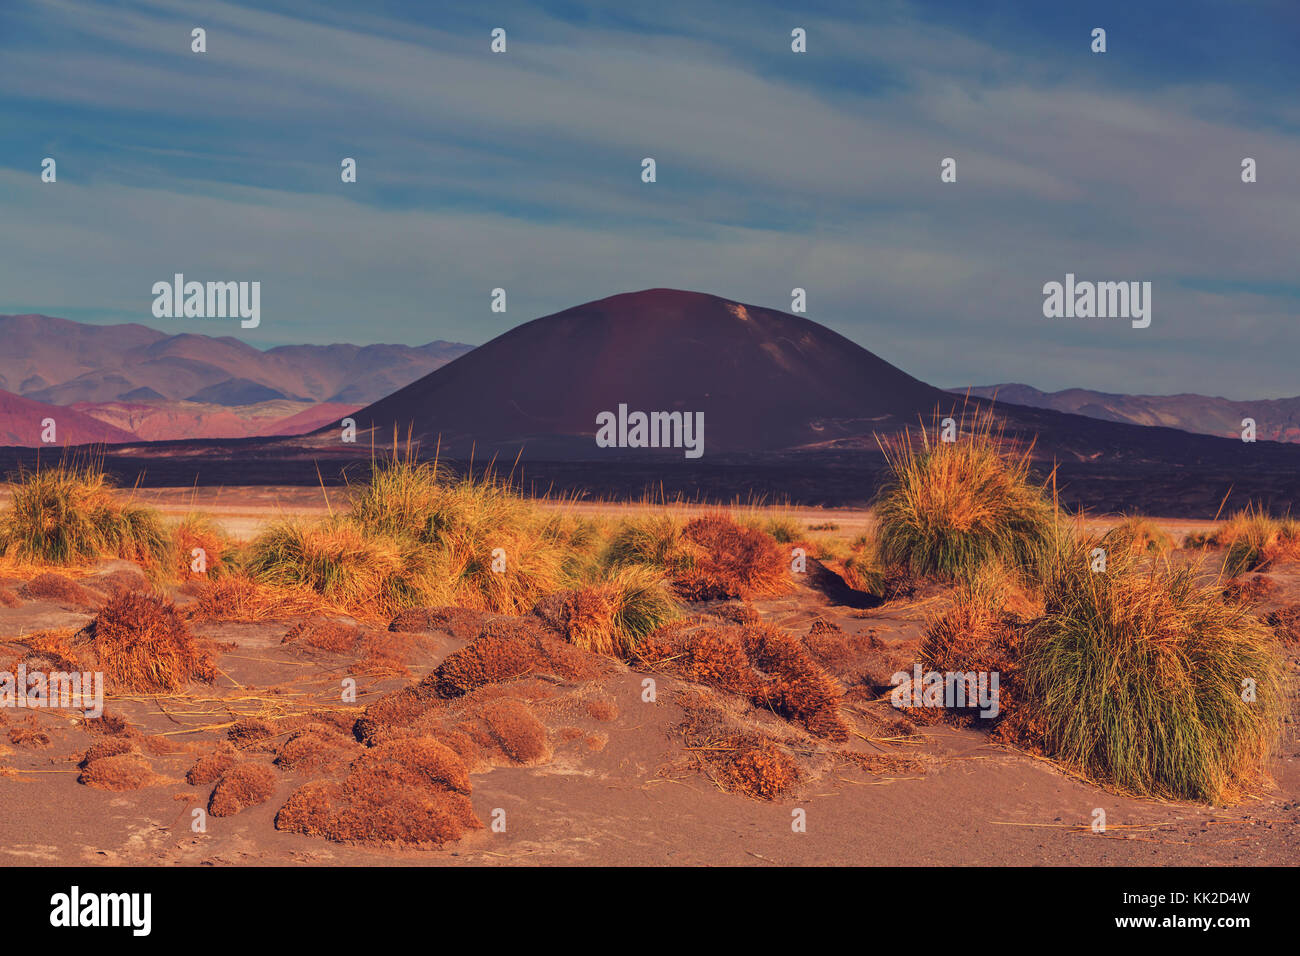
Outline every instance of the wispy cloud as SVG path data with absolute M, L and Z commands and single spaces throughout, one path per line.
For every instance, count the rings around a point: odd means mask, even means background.
M 454 9 L 433 23 L 420 4 L 322 17 L 313 6 L 153 1 L 103 6 L 80 0 L 17 1 L 0 11 L 0 122 L 15 132 L 0 158 L 6 227 L 0 239 L 0 308 L 149 321 L 149 285 L 174 273 L 263 281 L 263 323 L 250 342 L 485 340 L 518 322 L 599 296 L 656 285 L 691 288 L 785 309 L 792 286 L 808 288 L 811 315 L 919 376 L 943 385 L 1006 379 L 1137 392 L 1215 390 L 1238 398 L 1295 393 L 1296 297 L 1287 292 L 1300 242 L 1300 131 L 1288 96 L 1170 65 L 1170 37 L 1111 31 L 1112 54 L 1087 54 L 1088 23 L 1031 17 L 993 39 L 954 8 L 894 3 L 792 16 L 770 7 L 682 4 L 613 16 L 607 8 L 573 7 L 565 19 L 517 6 Z M 1040 287 L 1068 271 L 1092 278 L 1153 280 L 1156 312 L 1150 329 L 1044 320 Z M 1241 184 L 1238 163 L 1247 154 L 1259 160 L 1260 183 Z M 489 27 L 509 30 L 508 54 L 488 53 Z M 59 184 L 38 182 L 41 156 L 59 159 Z M 809 54 L 788 52 L 792 25 L 809 29 Z M 190 27 L 208 29 L 209 54 L 189 53 Z M 939 160 L 958 158 L 959 184 L 939 183 Z M 359 183 L 339 183 L 341 157 L 359 159 Z M 507 316 L 488 311 L 490 289 L 509 289 Z M 639 182 L 641 157 L 657 158 L 659 182 Z M 1153 65 L 1145 77 L 1136 62 L 1145 48 Z M 1257 29 L 1261 57 L 1276 41 Z

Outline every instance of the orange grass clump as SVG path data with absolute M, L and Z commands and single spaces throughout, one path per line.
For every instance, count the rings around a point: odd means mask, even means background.
M 535 673 L 546 673 L 569 679 L 594 676 L 598 668 L 592 657 L 553 636 L 535 622 L 502 618 L 489 623 L 471 644 L 449 656 L 422 682 L 444 698 L 458 697 L 478 687 Z
M 91 761 L 84 766 L 78 778 L 78 782 L 97 789 L 112 791 L 125 791 L 138 789 L 148 784 L 154 777 L 149 762 L 140 754 L 132 751 L 98 758 Z
M 482 714 L 495 742 L 513 762 L 525 765 L 548 761 L 552 753 L 547 740 L 546 729 L 527 706 L 518 700 L 503 698 L 489 702 L 483 707 Z
M 182 689 L 194 680 L 210 682 L 215 678 L 214 664 L 208 655 L 200 651 L 174 604 L 165 598 L 143 592 L 121 592 L 106 602 L 95 618 L 78 636 L 78 640 L 89 642 L 110 686 L 117 690 L 129 692 L 168 693 Z
M 799 781 L 798 769 L 792 757 L 768 738 L 760 738 L 756 741 L 736 742 L 736 750 L 713 764 L 725 789 L 739 792 L 751 797 L 772 801 L 794 789 Z
M 43 572 L 24 584 L 19 591 L 20 595 L 30 600 L 44 600 L 69 604 L 76 607 L 95 608 L 100 606 L 104 599 L 103 595 L 60 574 L 53 572 Z
M 800 640 L 769 626 L 739 628 L 706 626 L 690 632 L 665 632 L 647 642 L 640 652 L 640 662 L 653 668 L 663 668 L 698 683 L 748 698 L 756 706 L 766 708 L 786 719 L 802 724 L 811 734 L 831 740 L 847 740 L 848 727 L 838 709 L 843 692 L 837 681 L 816 664 Z
M 780 593 L 790 588 L 788 564 L 775 540 L 761 531 L 739 525 L 726 513 L 718 512 L 696 518 L 687 523 L 683 531 L 684 538 L 696 547 L 694 566 L 678 572 L 673 582 L 675 590 L 684 598 L 695 601 L 742 598 Z
M 265 803 L 273 794 L 276 787 L 276 779 L 273 770 L 264 764 L 249 762 L 234 764 L 219 780 L 210 797 L 208 811 L 211 815 L 221 817 L 232 816 L 247 808 Z
M 213 783 L 221 778 L 236 762 L 237 752 L 229 743 L 221 742 L 217 749 L 200 757 L 186 774 L 186 781 L 193 786 L 200 786 Z
M 189 612 L 195 620 L 253 623 L 299 617 L 315 614 L 327 609 L 320 597 L 303 590 L 260 583 L 243 574 L 232 574 L 199 583 L 194 592 L 197 599 Z
M 974 588 L 961 588 L 950 611 L 928 623 L 918 653 L 918 662 L 924 671 L 959 674 L 982 673 L 998 675 L 997 717 L 982 719 L 973 686 L 966 685 L 967 705 L 950 708 L 927 706 L 902 707 L 899 711 L 917 723 L 933 723 L 941 719 L 959 726 L 988 726 L 994 736 L 1039 753 L 1045 727 L 1026 698 L 1020 677 L 1018 658 L 1025 617 L 1009 609 L 1006 596 Z
M 354 758 L 358 744 L 350 737 L 346 737 L 338 729 L 325 724 L 312 723 L 288 737 L 280 747 L 275 760 L 276 765 L 285 771 L 332 771 L 344 766 Z
M 467 769 L 455 751 L 429 738 L 407 738 L 380 745 L 358 756 L 343 784 L 321 781 L 312 782 L 295 791 L 276 816 L 276 829 L 324 837 L 335 842 L 420 848 L 439 847 L 462 837 L 467 831 L 483 828 L 468 799 L 470 788 Z

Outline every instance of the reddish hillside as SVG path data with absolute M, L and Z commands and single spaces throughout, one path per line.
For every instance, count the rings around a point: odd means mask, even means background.
M 816 445 L 871 433 L 874 428 L 915 420 L 916 410 L 953 405 L 953 397 L 910 376 L 837 333 L 805 318 L 698 293 L 656 289 L 605 298 L 521 325 L 354 415 L 360 428 L 374 425 L 387 434 L 413 427 L 415 437 L 430 449 L 441 436 L 442 447 L 454 453 L 528 444 L 530 451 L 600 455 L 594 441 L 597 414 L 627 404 L 629 411 L 704 412 L 706 449 L 757 451 Z
M 358 406 L 344 403 L 321 403 L 282 419 L 262 429 L 258 434 L 265 436 L 295 436 L 304 434 L 327 425 L 337 425 L 342 418 L 353 414 L 358 410 Z
M 125 443 L 137 440 L 133 434 L 100 421 L 73 409 L 54 406 L 24 398 L 6 391 L 0 391 L 0 446 L 42 447 L 43 421 L 49 417 L 55 420 L 55 444 L 59 446 L 95 443 Z

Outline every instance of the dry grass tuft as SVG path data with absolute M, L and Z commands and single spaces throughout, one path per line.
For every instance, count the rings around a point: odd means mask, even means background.
M 551 750 L 547 740 L 546 729 L 527 706 L 517 700 L 506 698 L 489 701 L 482 709 L 482 714 L 495 742 L 511 761 L 519 764 L 528 765 L 546 762 L 551 758 Z
M 816 664 L 801 641 L 779 630 L 766 625 L 754 627 L 703 627 L 690 631 L 664 632 L 648 641 L 637 653 L 642 665 L 680 675 L 689 680 L 749 699 L 753 704 L 802 725 L 813 735 L 832 740 L 847 740 L 848 728 L 838 709 L 843 692 L 837 681 Z
M 9 508 L 0 515 L 0 554 L 35 564 L 72 565 L 107 556 L 133 560 L 157 574 L 170 568 L 174 544 L 155 511 L 122 503 L 98 459 L 83 461 L 64 459 L 54 466 L 21 471 L 10 477 L 11 499 Z
M 151 783 L 155 777 L 147 760 L 137 752 L 131 751 L 98 758 L 86 764 L 82 769 L 77 782 L 98 789 L 118 792 L 138 789 Z
M 1106 573 L 1091 573 L 1086 543 L 1064 553 L 1046 582 L 1046 614 L 1027 630 L 1020 654 L 1026 693 L 1044 717 L 1047 753 L 1093 779 L 1135 794 L 1218 803 L 1237 798 L 1264 784 L 1267 764 L 1278 739 L 1285 703 L 1281 655 L 1275 635 L 1243 604 L 1224 600 L 1221 587 L 1191 566 L 1112 555 Z
M 630 566 L 616 569 L 608 579 L 583 588 L 561 592 L 543 598 L 533 609 L 534 614 L 576 646 L 587 651 L 627 658 L 646 636 L 680 613 L 680 606 L 668 589 L 662 572 L 646 566 Z
M 594 676 L 600 670 L 591 656 L 553 636 L 537 623 L 524 619 L 501 618 L 489 623 L 478 638 L 469 645 L 449 656 L 421 683 L 443 698 L 457 697 L 484 685 L 506 681 L 533 674 L 544 673 L 567 679 L 580 679 Z
M 416 848 L 440 847 L 481 826 L 468 798 L 470 787 L 467 769 L 457 754 L 450 748 L 430 738 L 407 738 L 380 745 L 358 756 L 343 784 L 318 781 L 297 789 L 277 814 L 277 829 L 324 837 L 336 842 Z
M 98 608 L 104 601 L 104 595 L 64 576 L 54 572 L 44 572 L 37 575 L 19 589 L 20 595 L 29 600 L 43 600 L 72 606 L 78 608 Z
M 908 430 L 901 438 L 881 442 L 889 473 L 875 503 L 881 557 L 886 564 L 903 566 L 915 575 L 968 581 L 984 565 L 999 564 L 1031 577 L 1050 555 L 1055 535 L 1055 514 L 1041 487 L 1031 480 L 1031 448 L 1019 448 L 1004 435 L 990 411 L 976 413 L 969 425 L 950 443 L 922 428 L 918 445 Z
M 293 618 L 314 614 L 328 609 L 319 596 L 299 589 L 276 587 L 260 583 L 240 572 L 199 583 L 196 592 L 196 601 L 188 611 L 195 620 L 252 623 Z
M 77 640 L 89 644 L 109 686 L 120 692 L 169 693 L 180 690 L 195 680 L 210 682 L 215 678 L 214 662 L 196 644 L 185 621 L 171 602 L 163 597 L 142 592 L 121 592 L 107 601 L 91 623 L 79 634 Z
M 186 773 L 186 780 L 190 785 L 201 786 L 213 783 L 221 778 L 236 762 L 238 752 L 228 742 L 222 742 L 215 750 L 200 757 Z
M 212 816 L 223 817 L 232 816 L 250 807 L 264 803 L 274 794 L 276 787 L 276 778 L 273 770 L 264 764 L 249 762 L 241 762 L 230 767 L 219 780 L 209 799 L 208 811 Z
M 236 548 L 218 524 L 206 515 L 192 513 L 185 516 L 173 531 L 175 542 L 175 574 L 181 581 L 200 580 L 213 580 L 231 573 L 236 569 L 238 556 Z M 201 548 L 204 571 L 194 570 L 199 556 L 194 552 Z

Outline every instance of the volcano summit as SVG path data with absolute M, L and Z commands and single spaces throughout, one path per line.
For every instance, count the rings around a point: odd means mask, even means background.
M 806 318 L 688 291 L 653 289 L 598 300 L 523 324 L 353 415 L 361 431 L 374 426 L 377 437 L 410 431 L 426 450 L 440 442 L 443 452 L 466 455 L 472 447 L 512 454 L 523 446 L 530 457 L 595 458 L 657 453 L 653 448 L 599 447 L 597 416 L 623 406 L 708 421 L 708 452 L 753 452 L 822 447 L 837 441 L 916 421 L 917 412 L 952 406 L 953 397 L 910 376 L 842 336 Z

